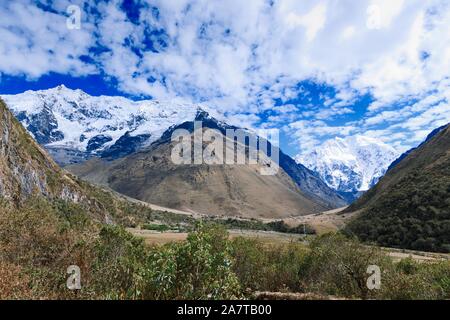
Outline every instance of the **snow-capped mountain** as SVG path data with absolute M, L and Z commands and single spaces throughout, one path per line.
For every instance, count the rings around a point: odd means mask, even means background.
M 196 105 L 173 102 L 160 102 L 151 100 L 133 101 L 122 97 L 100 96 L 91 96 L 80 90 L 72 90 L 62 85 L 52 89 L 37 91 L 27 91 L 21 94 L 1 96 L 18 119 L 40 144 L 45 146 L 58 163 L 63 165 L 76 162 L 94 156 L 109 157 L 116 158 L 130 153 L 157 140 L 167 128 L 181 123 L 187 119 L 193 119 L 199 110 L 206 110 L 205 106 L 200 107 Z
M 351 137 L 330 139 L 310 153 L 298 156 L 296 160 L 315 172 L 332 188 L 344 194 L 345 193 L 353 194 L 367 190 L 375 184 L 385 173 L 390 164 L 399 156 L 398 152 L 393 148 L 377 139 L 360 135 L 350 136 Z

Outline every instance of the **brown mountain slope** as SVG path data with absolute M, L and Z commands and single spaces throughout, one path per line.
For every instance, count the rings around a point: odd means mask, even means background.
M 171 208 L 213 215 L 276 218 L 305 214 L 327 210 L 325 206 L 314 201 L 303 193 L 288 175 L 280 168 L 277 174 L 272 176 L 265 176 L 260 174 L 261 164 L 253 165 L 176 165 L 171 160 L 171 151 L 174 143 L 165 141 L 161 143 L 155 143 L 147 150 L 110 162 L 103 161 L 98 159 L 88 161 L 82 164 L 66 167 L 69 171 L 89 181 L 107 186 L 118 192 L 140 200 Z
M 445 251 L 450 251 L 450 125 L 448 125 L 437 134 L 409 154 L 391 169 L 378 183 L 346 211 L 362 210 L 362 213 L 346 228 L 351 232 L 357 235 L 364 240 L 375 241 L 381 244 L 422 250 Z

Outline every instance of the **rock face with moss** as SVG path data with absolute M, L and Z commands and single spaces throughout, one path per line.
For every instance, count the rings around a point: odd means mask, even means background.
M 388 172 L 381 180 L 360 199 L 350 207 L 349 211 L 361 210 L 362 212 L 354 221 L 350 223 L 347 229 L 364 240 L 377 242 L 382 245 L 423 250 L 450 252 L 450 123 L 437 134 L 409 154 L 392 168 Z
M 0 195 L 4 198 L 18 203 L 34 195 L 41 195 L 50 198 L 60 198 L 78 201 L 80 196 L 75 181 L 65 174 L 31 137 L 9 111 L 3 101 L 0 101 L 0 183 Z

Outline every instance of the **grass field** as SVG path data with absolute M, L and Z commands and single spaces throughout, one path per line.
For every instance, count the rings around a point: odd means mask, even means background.
M 264 243 L 281 243 L 298 242 L 303 240 L 303 235 L 282 233 L 278 232 L 266 231 L 242 230 L 233 230 L 228 230 L 231 239 L 232 238 L 240 237 L 257 239 Z M 135 228 L 126 228 L 129 232 L 136 236 L 144 238 L 145 242 L 150 245 L 157 244 L 164 244 L 174 242 L 185 241 L 189 233 L 181 232 L 159 232 L 151 230 L 146 230 Z

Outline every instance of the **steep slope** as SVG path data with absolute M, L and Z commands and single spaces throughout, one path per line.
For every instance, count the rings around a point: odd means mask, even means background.
M 276 175 L 266 176 L 260 174 L 260 170 L 264 163 L 239 165 L 196 165 L 192 164 L 176 165 L 171 161 L 171 154 L 174 144 L 170 138 L 173 131 L 181 128 L 193 133 L 193 122 L 186 122 L 170 129 L 148 149 L 111 162 L 95 159 L 79 165 L 69 166 L 68 170 L 90 181 L 106 185 L 119 192 L 137 199 L 168 207 L 216 215 L 276 218 L 322 211 L 337 206 L 328 199 L 340 201 L 339 206 L 345 202 L 308 170 L 297 165 L 293 159 L 288 160 L 286 155 L 280 153 L 280 169 Z M 204 112 L 199 112 L 195 119 L 202 122 L 204 128 L 217 129 L 223 134 L 226 129 L 233 128 L 216 120 Z M 291 166 L 291 172 L 285 171 L 283 167 Z M 291 174 L 296 176 L 301 183 L 297 183 Z M 225 148 L 225 153 L 231 151 Z M 305 192 L 303 188 L 310 191 Z
M 16 119 L 0 98 L 0 200 L 15 207 L 21 207 L 27 200 L 41 198 L 52 203 L 70 203 L 77 206 L 96 220 L 104 222 L 119 221 L 125 218 L 126 214 L 140 215 L 140 211 L 150 212 L 152 210 L 144 210 L 142 206 L 126 201 L 123 197 L 91 185 L 75 177 L 59 167 L 51 158 L 33 139 Z
M 0 136 L 0 195 L 4 198 L 12 200 L 17 203 L 34 195 L 42 195 L 48 197 L 57 197 L 70 200 L 76 200 L 80 195 L 76 182 L 62 172 L 59 168 L 45 152 L 28 134 L 9 111 L 3 101 L 0 100 L 0 123 L 1 127 Z
M 94 156 L 114 158 L 129 154 L 147 145 L 159 138 L 164 131 L 171 126 L 185 121 L 186 117 L 193 119 L 199 106 L 173 102 L 160 102 L 147 100 L 136 102 L 123 97 L 91 96 L 80 90 L 71 90 L 62 85 L 52 89 L 36 91 L 28 91 L 15 95 L 2 95 L 2 97 L 16 117 L 35 139 L 40 144 L 44 146 L 58 164 L 63 165 L 79 162 Z
M 412 151 L 398 163 L 371 189 L 350 207 L 348 211 L 362 210 L 360 216 L 348 225 L 348 230 L 365 240 L 376 241 L 381 244 L 422 250 L 443 251 L 450 251 L 450 125 L 448 125 L 416 149 Z
M 393 168 L 405 158 L 413 151 L 427 142 L 437 134 L 444 129 L 447 125 L 443 125 L 445 126 L 442 126 L 433 130 L 419 146 L 417 147 L 412 148 L 408 150 L 402 154 L 395 160 L 390 164 L 387 170 L 388 171 L 389 171 Z
M 343 138 L 337 138 L 327 141 L 311 153 L 297 157 L 297 160 L 313 171 L 317 172 L 322 179 L 329 186 L 343 195 L 348 196 L 349 200 L 353 200 L 359 196 L 362 192 L 367 190 L 375 184 L 381 176 L 383 176 L 390 163 L 398 157 L 398 153 L 391 147 L 376 139 L 359 135 Z

